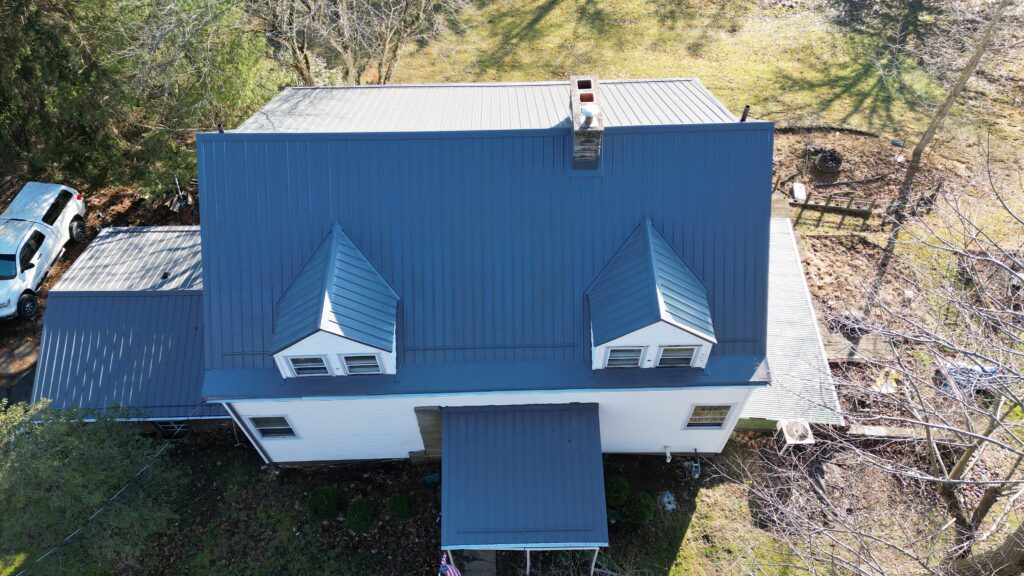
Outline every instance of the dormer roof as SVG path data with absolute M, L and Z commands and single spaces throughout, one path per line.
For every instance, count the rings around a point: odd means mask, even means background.
M 319 331 L 328 332 L 388 352 L 394 352 L 394 342 L 398 295 L 335 222 L 326 238 L 304 264 L 292 282 L 275 305 L 274 313 L 273 344 L 275 353 Z
M 683 259 L 679 257 L 649 219 L 645 218 L 601 271 L 588 290 L 593 345 L 598 346 L 659 322 L 666 322 L 711 343 L 716 343 L 710 305 L 706 288 Z

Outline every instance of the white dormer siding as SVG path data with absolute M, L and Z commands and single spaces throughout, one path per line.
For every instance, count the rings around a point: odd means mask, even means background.
M 292 367 L 291 358 L 299 358 L 316 357 L 325 358 L 331 376 L 349 376 L 349 371 L 346 367 L 345 356 L 363 356 L 372 355 L 377 358 L 382 374 L 396 374 L 396 354 L 376 348 L 324 331 L 318 331 L 275 354 L 274 359 L 279 370 L 284 378 L 304 377 L 296 374 Z
M 592 369 L 614 369 L 607 367 L 607 361 L 611 348 L 643 348 L 639 368 L 656 368 L 663 347 L 691 347 L 695 349 L 690 368 L 704 368 L 712 349 L 713 343 L 696 335 L 692 332 L 683 329 L 666 322 L 660 321 L 618 338 L 592 348 Z M 671 368 L 675 369 L 688 369 L 686 368 Z

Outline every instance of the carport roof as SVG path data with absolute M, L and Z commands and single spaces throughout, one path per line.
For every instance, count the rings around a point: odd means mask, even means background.
M 506 406 L 482 406 L 442 408 L 442 548 L 448 550 L 469 549 L 544 550 L 589 549 L 608 546 L 608 536 L 598 411 L 598 405 L 591 403 Z

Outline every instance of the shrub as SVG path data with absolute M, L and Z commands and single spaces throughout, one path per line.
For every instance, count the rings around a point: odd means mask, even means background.
M 337 486 L 328 485 L 326 486 L 317 486 L 310 492 L 308 502 L 310 513 L 313 519 L 321 521 L 335 519 L 344 505 L 344 497 L 341 491 Z
M 638 524 L 646 524 L 653 518 L 656 508 L 656 504 L 654 498 L 649 494 L 645 492 L 636 492 L 628 501 L 626 512 L 631 523 Z
M 373 526 L 377 519 L 378 513 L 377 506 L 373 501 L 365 499 L 357 499 L 349 504 L 347 516 L 347 521 L 349 528 L 358 533 L 364 533 L 369 531 Z
M 398 494 L 390 498 L 388 502 L 388 512 L 391 519 L 399 522 L 409 519 L 413 513 L 413 502 L 411 497 L 406 494 Z
M 605 481 L 606 503 L 609 508 L 620 508 L 626 504 L 631 490 L 628 480 L 624 477 L 620 475 L 608 476 Z

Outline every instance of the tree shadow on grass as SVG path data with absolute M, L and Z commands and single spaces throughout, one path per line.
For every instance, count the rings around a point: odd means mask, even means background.
M 495 71 L 500 75 L 506 72 L 507 68 L 513 68 L 517 65 L 514 59 L 518 49 L 529 42 L 543 37 L 544 33 L 539 28 L 542 21 L 560 4 L 562 0 L 546 0 L 531 11 L 525 12 L 518 6 L 500 12 L 490 23 L 494 30 L 494 35 L 502 39 L 494 49 L 478 57 L 478 76 L 484 76 L 489 71 Z
M 853 64 L 841 68 L 824 65 L 815 69 L 811 76 L 794 76 L 783 70 L 777 71 L 778 83 L 786 91 L 803 93 L 808 96 L 799 100 L 810 101 L 809 109 L 803 110 L 804 115 L 826 116 L 841 125 L 847 125 L 860 117 L 863 128 L 874 129 L 884 126 L 900 127 L 901 123 L 896 114 L 897 107 L 903 106 L 910 112 L 920 111 L 923 103 L 922 95 L 912 89 L 904 77 L 904 63 L 891 61 L 899 56 L 866 54 L 856 58 Z M 835 116 L 838 108 L 841 115 Z
M 685 44 L 687 52 L 694 56 L 702 56 L 714 42 L 716 35 L 722 32 L 733 34 L 740 31 L 746 16 L 757 7 L 755 3 L 743 0 L 656 0 L 655 7 L 658 19 L 662 26 L 671 27 L 686 25 L 694 29 L 697 34 Z

